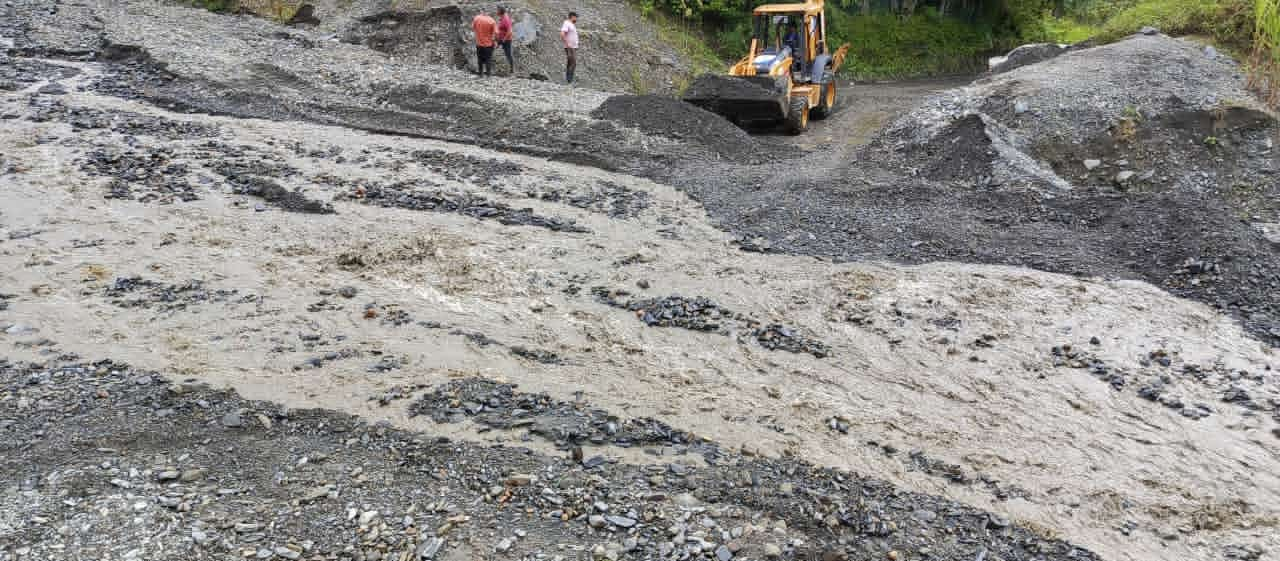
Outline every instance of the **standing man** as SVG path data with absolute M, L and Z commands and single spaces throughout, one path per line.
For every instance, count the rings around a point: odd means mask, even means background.
M 512 42 L 513 40 L 513 23 L 510 15 L 505 7 L 499 6 L 497 9 L 498 20 L 497 27 L 497 42 L 500 45 L 509 64 L 511 76 L 515 74 Z
M 569 12 L 568 17 L 562 25 L 561 32 L 562 41 L 564 45 L 566 53 L 566 82 L 572 85 L 576 68 L 576 52 L 579 46 L 579 36 L 576 24 L 578 15 L 574 12 Z
M 473 18 L 473 29 L 475 36 L 477 55 L 478 69 L 480 76 L 491 76 L 493 69 L 493 56 L 496 40 L 497 25 L 494 19 L 485 13 L 481 12 Z

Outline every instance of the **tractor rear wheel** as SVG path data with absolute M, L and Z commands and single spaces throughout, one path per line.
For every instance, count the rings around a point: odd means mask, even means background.
M 810 116 L 810 108 L 807 98 L 802 97 L 791 98 L 789 112 L 786 118 L 786 128 L 789 134 L 794 135 L 799 135 L 807 130 Z
M 818 120 L 825 119 L 833 110 L 837 100 L 837 87 L 834 78 L 823 85 L 818 105 L 811 111 L 813 119 Z

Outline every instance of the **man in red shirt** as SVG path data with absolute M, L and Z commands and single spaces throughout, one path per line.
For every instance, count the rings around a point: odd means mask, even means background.
M 498 18 L 496 39 L 498 44 L 502 47 L 505 57 L 508 61 L 510 68 L 510 74 L 515 75 L 513 52 L 512 48 L 513 34 L 513 24 L 512 19 L 506 7 L 498 6 L 497 11 Z
M 493 69 L 493 55 L 496 41 L 497 25 L 493 18 L 482 12 L 473 18 L 473 29 L 476 39 L 478 70 L 481 76 L 491 76 Z

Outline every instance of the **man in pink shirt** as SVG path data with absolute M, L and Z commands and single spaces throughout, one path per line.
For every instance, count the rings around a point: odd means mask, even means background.
M 493 54 L 496 42 L 497 24 L 493 18 L 482 12 L 473 18 L 473 29 L 476 39 L 478 70 L 481 76 L 491 76 L 493 69 Z
M 497 10 L 498 19 L 496 39 L 498 44 L 500 45 L 509 64 L 511 75 L 515 74 L 512 42 L 513 40 L 513 24 L 511 16 L 505 7 L 499 6 Z
M 566 82 L 572 84 L 576 67 L 576 52 L 579 46 L 579 36 L 576 24 L 578 17 L 575 12 L 570 12 L 567 18 L 562 25 L 561 32 L 562 41 L 564 45 L 566 53 Z

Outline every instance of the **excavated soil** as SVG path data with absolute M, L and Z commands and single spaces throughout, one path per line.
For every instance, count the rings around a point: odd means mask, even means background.
M 1271 559 L 1280 548 L 1280 391 L 1274 338 L 1277 249 L 1256 225 L 1275 223 L 1273 123 L 1240 96 L 1229 64 L 1182 42 L 1157 36 L 1074 52 L 931 98 L 880 133 L 870 132 L 935 85 L 847 87 L 844 107 L 800 139 L 764 136 L 748 139 L 778 157 L 754 164 L 720 154 L 720 134 L 675 136 L 653 121 L 600 120 L 609 93 L 497 78 L 491 90 L 448 68 L 418 68 L 311 30 L 136 0 L 115 3 L 11 1 L 0 23 L 5 89 L 0 89 L 0 272 L 0 559 L 472 559 L 476 558 L 1029 560 Z M 1147 69 L 1143 83 L 1075 84 L 1103 66 Z M 1170 181 L 1105 182 L 1106 176 L 1169 165 Z M 1111 150 L 1085 181 L 1063 169 L 1092 150 Z M 287 212 L 294 197 L 322 212 Z M 634 98 L 674 114 L 684 107 Z M 1074 115 L 1058 97 L 1085 100 Z

